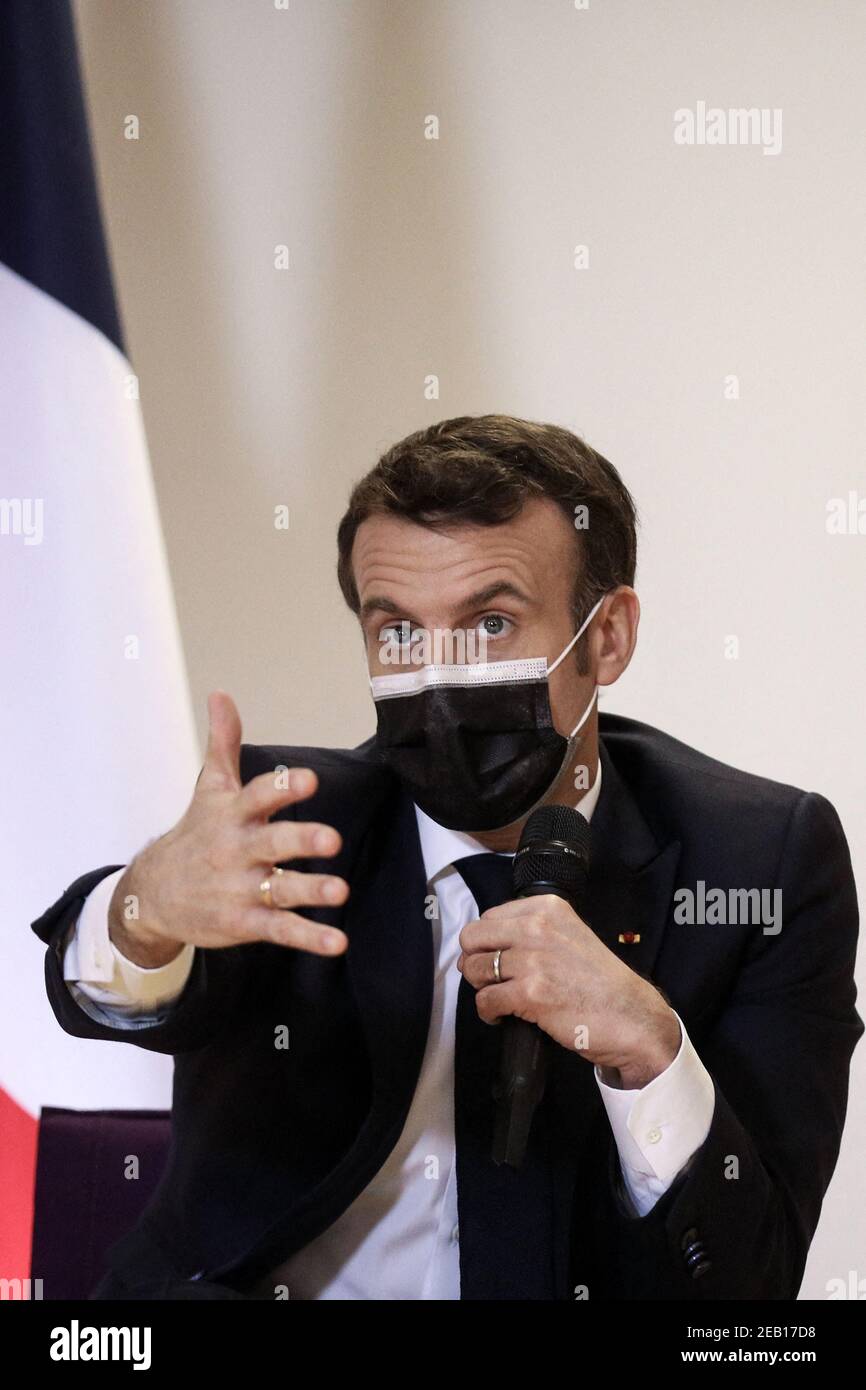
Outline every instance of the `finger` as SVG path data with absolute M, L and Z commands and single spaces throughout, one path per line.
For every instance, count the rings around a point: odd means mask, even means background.
M 197 789 L 223 791 L 241 789 L 240 763 L 240 749 L 242 732 L 240 716 L 232 698 L 226 692 L 214 691 L 208 697 L 209 732 L 205 760 L 197 784 Z
M 239 810 L 244 819 L 255 820 L 265 819 L 283 807 L 306 799 L 316 791 L 319 782 L 315 772 L 308 768 L 276 768 L 252 778 L 243 788 L 237 803 Z
M 338 832 L 334 828 L 318 822 L 276 821 L 249 831 L 249 853 L 252 861 L 270 866 L 298 858 L 330 858 L 339 851 L 342 842 Z
M 503 983 L 487 985 L 478 990 L 475 998 L 476 1008 L 479 1017 L 484 1023 L 495 1024 L 508 1015 L 520 1016 L 519 1011 L 524 1005 L 518 981 L 512 980 Z
M 478 952 L 488 952 L 512 946 L 523 938 L 525 927 L 520 920 L 508 919 L 489 919 L 483 917 L 467 924 L 460 932 L 458 939 L 462 950 L 467 957 Z
M 528 917 L 573 925 L 578 923 L 589 931 L 588 926 L 568 902 L 553 893 L 529 897 L 498 905 L 488 909 L 480 915 L 480 921 L 513 922 Z
M 497 981 L 494 969 L 495 952 L 480 952 L 463 958 L 462 973 L 465 979 L 477 990 L 491 984 L 505 982 L 515 976 L 519 969 L 519 952 L 512 949 L 502 949 L 499 962 L 501 980 Z
M 487 909 L 480 916 L 485 919 L 493 917 L 500 918 L 511 918 L 541 911 L 545 906 L 549 907 L 552 902 L 563 904 L 563 900 L 553 895 L 535 895 L 506 902 Z
M 274 905 L 282 909 L 309 906 L 335 906 L 346 902 L 350 892 L 348 882 L 337 876 L 288 870 L 278 873 L 270 873 L 263 880 L 260 875 L 255 878 L 255 890 L 260 891 L 260 882 L 269 881 L 271 886 L 271 899 Z
M 238 927 L 247 941 L 260 940 L 325 956 L 341 955 L 348 947 L 348 937 L 341 930 L 312 922 L 294 913 L 264 906 L 248 908 L 238 919 Z

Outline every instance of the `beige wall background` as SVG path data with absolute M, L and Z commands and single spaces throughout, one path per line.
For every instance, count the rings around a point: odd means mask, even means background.
M 620 468 L 643 513 L 639 587 L 644 607 L 638 655 L 604 707 L 641 718 L 730 763 L 828 795 L 845 823 L 862 893 L 866 872 L 861 708 L 866 667 L 866 535 L 828 535 L 827 501 L 866 493 L 863 396 L 864 174 L 866 11 L 860 2 L 591 0 L 583 9 L 566 0 L 288 0 L 77 0 L 77 17 L 107 222 L 130 352 L 137 372 L 199 731 L 204 731 L 206 692 L 220 685 L 237 698 L 247 740 L 353 746 L 375 727 L 359 636 L 335 584 L 335 531 L 351 483 L 403 434 L 449 415 L 498 411 L 559 422 L 581 433 Z M 862 1197 L 866 1049 L 857 1050 L 846 1140 L 809 1261 L 802 1297 L 825 1298 L 828 1279 L 866 1276 L 866 1214 Z M 782 110 L 782 152 L 766 156 L 758 146 L 677 146 L 673 112 L 697 104 Z M 275 506 L 290 508 L 289 531 L 274 529 Z M 289 247 L 289 269 L 274 268 L 278 245 Z M 130 114 L 141 122 L 137 141 L 123 135 Z M 575 269 L 575 246 L 588 247 L 589 266 Z M 428 117 L 439 118 L 439 139 L 424 138 Z M 739 659 L 725 657 L 729 637 L 739 638 Z M 725 398 L 729 376 L 738 377 L 739 398 Z

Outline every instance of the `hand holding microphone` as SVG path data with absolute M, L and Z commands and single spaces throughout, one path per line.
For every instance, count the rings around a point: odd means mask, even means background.
M 675 1015 L 652 983 L 640 976 L 606 946 L 579 915 L 589 867 L 589 825 L 573 807 L 543 806 L 528 819 L 514 861 L 515 900 L 490 908 L 461 930 L 458 967 L 475 990 L 478 1017 L 491 1024 L 504 1019 L 502 1066 L 494 1094 L 498 1104 L 493 1153 L 494 1161 L 520 1167 L 534 1112 L 542 1096 L 550 1039 L 604 1069 L 606 1080 L 625 1089 L 641 1088 L 669 1065 L 680 1046 L 680 1029 Z M 498 950 L 500 980 L 496 980 L 493 962 Z

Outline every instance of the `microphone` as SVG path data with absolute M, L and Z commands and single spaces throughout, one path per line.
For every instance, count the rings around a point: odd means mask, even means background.
M 577 810 L 563 805 L 546 805 L 537 810 L 527 819 L 513 863 L 514 898 L 553 894 L 567 901 L 577 913 L 581 912 L 590 862 L 590 824 Z M 544 1091 L 550 1038 L 536 1025 L 510 1015 L 503 1020 L 504 1031 L 499 1078 L 493 1090 L 496 1107 L 492 1155 L 494 1163 L 519 1168 L 523 1162 L 533 1115 Z

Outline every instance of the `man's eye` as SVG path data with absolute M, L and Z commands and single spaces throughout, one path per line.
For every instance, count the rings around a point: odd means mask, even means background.
M 496 639 L 506 635 L 511 629 L 513 625 L 509 619 L 500 614 L 492 614 L 484 617 L 479 623 L 479 630 L 489 639 Z
M 398 623 L 388 625 L 379 630 L 379 642 L 402 645 L 409 645 L 411 638 L 411 624 L 406 620 Z

